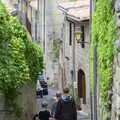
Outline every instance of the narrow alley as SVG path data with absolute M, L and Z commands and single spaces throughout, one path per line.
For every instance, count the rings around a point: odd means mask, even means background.
M 59 100 L 56 96 L 57 106 L 55 106 L 55 119 L 60 120 L 64 119 L 71 120 L 76 120 L 76 107 L 77 109 L 77 120 L 120 120 L 120 0 L 0 0 L 0 120 L 33 120 L 43 108 L 47 103 L 41 107 L 41 103 L 44 101 L 48 101 L 48 117 L 44 119 L 54 119 L 54 113 L 52 116 L 53 118 L 50 118 L 50 113 L 52 105 L 55 100 L 56 92 L 59 91 Z M 42 98 L 42 93 L 46 94 Z M 41 98 L 37 96 L 41 94 Z M 57 115 L 57 109 L 59 109 Z

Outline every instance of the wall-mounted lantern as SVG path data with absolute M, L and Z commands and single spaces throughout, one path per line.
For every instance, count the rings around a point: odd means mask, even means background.
M 81 39 L 81 33 L 75 33 L 75 40 L 80 41 Z
M 76 32 L 75 30 L 75 40 L 77 40 L 77 43 L 80 43 L 82 48 L 84 48 L 85 45 L 83 44 L 85 43 L 84 38 L 84 26 L 80 26 L 80 30 L 79 28 Z

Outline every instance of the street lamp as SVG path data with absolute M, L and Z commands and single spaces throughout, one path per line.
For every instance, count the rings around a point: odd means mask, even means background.
M 77 43 L 80 43 L 82 48 L 86 47 L 85 46 L 85 43 L 89 43 L 85 41 L 84 36 L 85 36 L 84 33 L 84 25 L 81 25 L 79 31 L 75 31 L 75 41 L 76 39 Z
M 82 31 L 76 32 L 75 33 L 74 37 L 75 35 L 75 39 L 77 42 L 78 43 L 84 44 L 85 43 L 90 43 L 86 41 L 84 41 L 84 28 Z
M 78 32 L 76 33 L 75 34 L 75 39 L 79 42 L 81 39 L 81 34 L 82 33 Z

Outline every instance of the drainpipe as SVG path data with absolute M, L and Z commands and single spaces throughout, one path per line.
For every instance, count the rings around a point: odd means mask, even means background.
M 46 46 L 45 33 L 45 27 L 46 19 L 45 15 L 46 9 L 46 2 L 47 1 L 43 0 L 44 1 L 43 5 L 44 3 L 43 12 L 43 37 L 44 45 L 43 43 L 44 51 L 44 55 L 46 52 Z
M 36 32 L 36 37 L 35 37 L 37 41 L 38 39 L 38 32 L 39 34 L 38 30 L 39 20 L 40 22 L 39 18 L 40 20 L 39 16 L 40 17 L 39 13 L 40 15 L 40 0 L 37 0 L 37 21 L 35 21 L 37 25 Z
M 73 23 L 73 35 L 74 33 L 73 38 L 73 77 L 72 82 L 73 86 L 72 90 L 73 88 L 73 95 L 75 98 L 74 94 L 75 96 L 74 91 L 74 81 L 76 81 L 76 76 L 75 63 L 75 23 Z
M 47 78 L 46 75 L 46 55 L 47 57 L 46 52 L 46 27 L 45 29 L 46 25 L 46 15 L 45 17 L 46 13 L 45 15 L 46 11 L 46 0 L 43 0 L 43 45 L 44 57 L 45 69 L 44 67 L 45 73 L 45 80 Z
M 89 35 L 90 39 L 90 43 L 92 40 L 92 34 L 91 30 L 92 26 L 92 11 L 93 5 L 91 4 L 93 4 L 92 0 L 90 0 L 90 18 L 89 23 L 90 27 L 89 25 L 90 37 Z M 93 120 L 93 99 L 92 101 L 93 97 L 91 89 L 90 91 L 90 104 L 91 102 L 90 106 L 91 110 L 90 111 L 91 120 Z
M 93 111 L 94 117 L 93 115 L 94 120 L 97 120 L 97 47 L 95 44 L 94 51 L 94 93 L 93 102 L 94 102 L 93 107 Z
M 93 120 L 97 120 L 97 45 L 94 45 L 94 52 L 93 50 L 94 54 L 94 64 L 93 62 L 94 67 L 92 68 L 94 68 L 93 73 L 94 71 L 94 89 L 93 102 Z M 94 9 L 93 7 L 93 14 L 95 12 L 96 6 L 96 1 L 94 1 L 93 5 Z
M 38 19 L 39 21 L 39 16 L 40 6 L 40 2 L 41 1 L 37 0 L 37 7 L 38 15 Z
M 93 58 L 94 56 L 93 65 L 93 71 L 94 75 L 93 77 L 94 83 L 94 87 L 93 85 L 94 89 L 93 96 L 91 92 L 90 93 L 91 107 L 91 120 L 97 120 L 97 45 L 94 45 L 94 49 L 93 50 L 94 55 Z M 92 25 L 92 16 L 95 11 L 96 3 L 96 1 L 92 2 L 94 1 L 90 0 L 90 42 L 92 39 L 91 27 Z

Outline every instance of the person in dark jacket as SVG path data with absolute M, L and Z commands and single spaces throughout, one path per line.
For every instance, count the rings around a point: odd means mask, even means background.
M 55 115 L 56 107 L 57 103 L 61 98 L 61 93 L 62 92 L 58 91 L 57 90 L 55 100 L 53 104 L 52 103 L 51 113 L 51 117 L 53 117 L 54 119 Z
M 42 120 L 49 120 L 50 114 L 49 110 L 47 110 L 48 103 L 46 102 L 48 101 L 43 101 L 42 104 L 42 109 L 39 113 L 39 119 Z
M 56 108 L 55 115 L 55 119 L 60 120 L 77 120 L 77 112 L 75 102 L 73 97 L 69 95 L 69 88 L 64 88 L 63 91 L 64 95 L 63 93 L 62 97 L 58 102 Z

